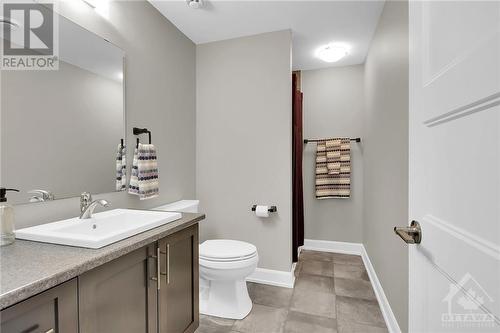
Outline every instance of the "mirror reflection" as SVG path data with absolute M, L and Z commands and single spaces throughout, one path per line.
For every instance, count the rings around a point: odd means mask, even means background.
M 1 159 L 0 180 L 1 186 L 20 189 L 19 193 L 9 195 L 9 202 L 16 204 L 45 201 L 75 196 L 85 191 L 96 193 L 116 191 L 116 160 L 118 147 L 125 134 L 123 72 L 124 52 L 109 42 L 59 15 L 59 70 L 47 70 L 1 71 Z

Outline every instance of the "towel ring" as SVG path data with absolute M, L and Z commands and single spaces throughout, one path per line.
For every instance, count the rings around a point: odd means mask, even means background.
M 148 134 L 149 144 L 153 143 L 152 142 L 151 135 L 151 131 L 150 131 L 146 128 L 140 128 L 134 127 L 133 130 L 133 134 L 135 135 L 146 134 L 146 133 Z M 136 148 L 138 148 L 139 142 L 139 138 L 137 138 L 136 141 Z

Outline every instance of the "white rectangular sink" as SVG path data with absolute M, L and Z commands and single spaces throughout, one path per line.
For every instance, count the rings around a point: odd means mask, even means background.
M 116 209 L 108 211 L 94 214 L 91 219 L 85 219 L 73 218 L 27 228 L 15 230 L 16 238 L 20 239 L 96 249 L 173 221 L 180 219 L 183 215 L 180 213 L 172 212 L 150 211 L 122 209 Z

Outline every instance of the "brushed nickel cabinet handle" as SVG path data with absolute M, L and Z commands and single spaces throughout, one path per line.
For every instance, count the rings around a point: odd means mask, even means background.
M 157 290 L 160 290 L 161 286 L 160 274 L 161 266 L 160 248 L 160 247 L 158 244 L 157 251 L 157 278 L 156 276 L 157 282 Z
M 171 283 L 170 282 L 170 253 L 169 244 L 167 244 L 167 284 Z
M 417 221 L 412 221 L 409 227 L 394 227 L 394 232 L 404 241 L 408 244 L 420 244 L 421 242 L 422 237 L 422 233 L 420 225 Z
M 28 333 L 33 332 L 39 328 L 39 326 L 40 325 L 36 324 L 32 326 L 27 329 L 22 331 L 21 333 Z M 44 333 L 55 333 L 55 330 L 51 328 L 51 329 L 48 330 Z
M 34 324 L 34 325 L 20 332 L 23 333 L 28 333 L 33 332 L 39 328 L 39 325 L 38 324 Z
M 155 255 L 148 255 L 148 259 L 154 259 L 155 261 L 155 263 L 158 259 L 159 258 Z M 153 277 L 148 277 L 151 279 L 150 280 L 154 281 L 158 281 L 157 277 L 155 276 L 151 276 Z M 147 275 L 149 276 L 149 274 Z

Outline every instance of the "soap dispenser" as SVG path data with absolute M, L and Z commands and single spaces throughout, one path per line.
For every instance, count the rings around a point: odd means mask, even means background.
M 15 189 L 0 188 L 0 234 L 1 232 L 0 246 L 3 246 L 11 244 L 15 241 L 14 226 L 14 207 L 7 203 L 6 192 L 9 191 L 14 191 L 19 192 L 19 190 Z

